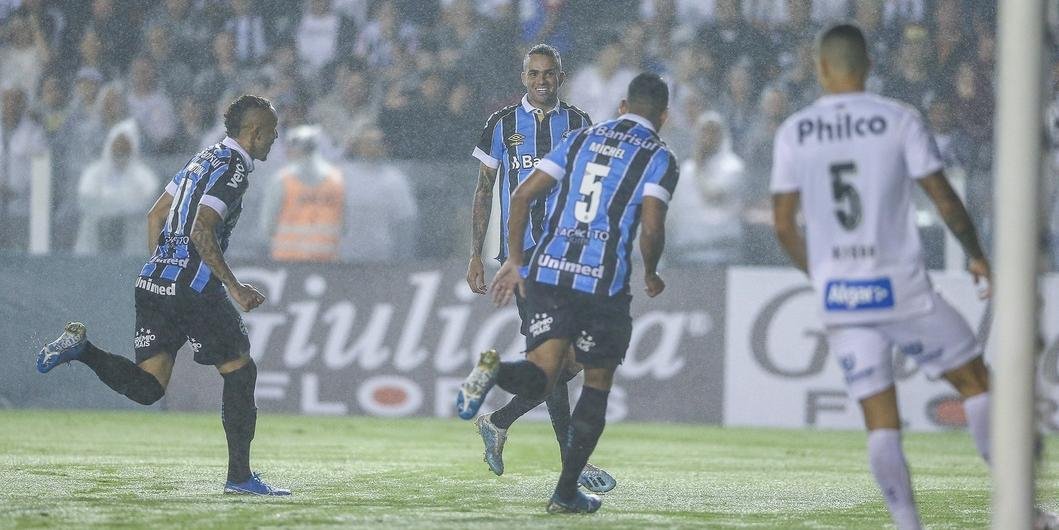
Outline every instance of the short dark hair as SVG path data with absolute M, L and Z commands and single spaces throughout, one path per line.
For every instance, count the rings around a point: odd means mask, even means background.
M 275 112 L 274 107 L 268 99 L 259 96 L 246 94 L 238 97 L 229 105 L 224 114 L 224 122 L 226 134 L 231 137 L 235 137 L 239 135 L 247 112 L 254 109 L 264 110 L 268 111 Z
M 668 108 L 669 98 L 669 89 L 667 83 L 657 73 L 643 72 L 636 76 L 629 84 L 627 98 L 630 105 L 643 106 L 654 114 L 660 114 Z
M 853 23 L 840 23 L 832 26 L 821 33 L 818 39 L 818 51 L 822 56 L 826 56 L 829 62 L 838 68 L 846 69 L 851 72 L 862 73 L 867 71 L 870 63 L 866 39 L 861 29 Z
M 545 43 L 541 43 L 535 45 L 528 50 L 524 58 L 523 70 L 525 70 L 528 64 L 529 57 L 534 54 L 543 55 L 551 58 L 554 60 L 559 71 L 562 71 L 561 56 L 559 51 L 554 47 Z

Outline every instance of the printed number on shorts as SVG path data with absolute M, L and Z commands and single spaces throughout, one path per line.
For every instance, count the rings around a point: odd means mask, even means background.
M 833 198 L 836 204 L 835 213 L 838 221 L 843 228 L 849 231 L 854 230 L 860 224 L 862 217 L 862 206 L 859 194 L 851 182 L 843 180 L 843 176 L 852 177 L 857 175 L 856 165 L 852 162 L 841 162 L 830 165 L 830 171 L 832 178 L 832 186 Z
M 610 167 L 602 164 L 588 162 L 586 166 L 579 190 L 583 197 L 575 205 L 575 218 L 582 223 L 591 223 L 597 216 L 603 189 L 602 179 L 609 175 Z

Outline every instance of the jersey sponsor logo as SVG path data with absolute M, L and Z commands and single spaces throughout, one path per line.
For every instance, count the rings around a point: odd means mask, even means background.
M 143 348 L 148 348 L 157 337 L 150 329 L 139 328 L 137 335 L 134 338 L 134 347 L 138 349 Z
M 650 138 L 646 138 L 626 132 L 617 131 L 604 125 L 594 127 L 591 134 L 602 136 L 607 139 L 615 139 L 649 151 L 657 150 L 661 144 L 656 140 Z
M 933 360 L 941 356 L 943 351 L 942 347 L 925 353 L 923 343 L 919 341 L 903 344 L 899 346 L 899 350 L 904 356 L 915 359 L 919 364 Z
M 536 337 L 551 330 L 554 321 L 554 317 L 546 313 L 536 313 L 528 326 L 528 331 L 532 336 Z
M 565 258 L 557 258 L 548 254 L 543 253 L 539 256 L 537 264 L 541 267 L 557 270 L 563 272 L 569 272 L 599 279 L 603 279 L 605 267 L 602 265 L 594 267 L 576 262 L 567 261 Z
M 856 360 L 854 356 L 850 354 L 839 356 L 839 363 L 844 373 L 844 377 L 848 385 L 856 381 L 871 376 L 874 372 L 874 367 L 870 366 L 864 369 L 858 371 L 856 368 Z
M 869 117 L 855 116 L 846 112 L 836 115 L 833 121 L 826 121 L 821 117 L 800 119 L 797 123 L 798 143 L 802 144 L 806 138 L 815 137 L 817 141 L 826 142 L 852 139 L 856 137 L 865 137 L 871 135 L 882 135 L 886 130 L 888 125 L 885 118 L 877 115 Z
M 151 262 L 162 265 L 174 265 L 180 268 L 186 268 L 191 260 L 188 258 L 165 258 L 158 256 L 154 256 L 156 257 L 152 257 Z
M 245 167 L 240 163 L 236 163 L 236 170 L 232 176 L 226 184 L 230 187 L 237 188 L 243 181 L 245 177 Z
M 586 242 L 590 240 L 597 240 L 605 242 L 609 240 L 610 236 L 609 232 L 605 230 L 589 229 L 585 229 L 574 227 L 560 227 L 557 231 L 557 235 L 566 238 L 575 243 L 582 242 Z
M 511 157 L 511 167 L 514 169 L 532 169 L 539 163 L 540 159 L 528 154 L 521 155 L 513 154 Z
M 893 308 L 894 302 L 892 285 L 889 277 L 864 280 L 834 280 L 827 283 L 825 289 L 825 306 L 827 311 L 852 311 Z
M 575 342 L 575 346 L 578 350 L 586 352 L 590 352 L 596 345 L 593 337 L 586 332 L 587 331 L 582 330 L 581 335 Z
M 148 279 L 139 276 L 136 283 L 136 287 L 147 291 L 157 295 L 172 296 L 176 294 L 176 284 L 174 283 L 167 286 L 159 285 Z
M 168 235 L 164 237 L 164 244 L 171 246 L 186 246 L 190 244 L 190 236 L 178 236 Z
M 524 135 L 516 132 L 508 137 L 506 140 L 508 147 L 516 147 L 524 144 L 525 139 Z
M 602 143 L 594 142 L 589 147 L 589 151 L 600 155 L 617 158 L 624 158 L 625 154 L 625 150 L 615 146 L 610 146 Z

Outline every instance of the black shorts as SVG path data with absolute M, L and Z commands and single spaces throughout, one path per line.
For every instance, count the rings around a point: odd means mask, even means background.
M 167 353 L 175 357 L 178 351 L 186 342 L 190 342 L 194 353 L 194 362 L 206 365 L 216 365 L 233 360 L 249 352 L 250 346 L 245 325 L 240 315 L 223 289 L 207 293 L 199 293 L 186 286 L 163 280 L 147 280 L 138 278 L 135 290 L 136 330 L 134 341 L 136 362 L 139 363 L 159 353 Z
M 580 292 L 528 281 L 525 305 L 528 318 L 523 320 L 526 331 L 526 351 L 531 351 L 547 340 L 561 338 L 572 340 L 577 362 L 587 367 L 596 368 L 613 368 L 622 363 L 630 343 L 632 328 L 632 321 L 630 313 L 631 295 L 626 294 L 603 298 Z

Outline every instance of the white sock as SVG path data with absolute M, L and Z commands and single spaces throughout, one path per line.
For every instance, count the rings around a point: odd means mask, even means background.
M 990 447 L 989 433 L 990 427 L 990 395 L 987 391 L 964 399 L 963 404 L 969 431 L 980 455 L 988 464 Z
M 901 443 L 901 431 L 894 429 L 876 429 L 869 432 L 867 442 L 870 468 L 883 494 L 893 521 L 899 530 L 920 530 L 921 526 L 913 496 L 909 473 Z

